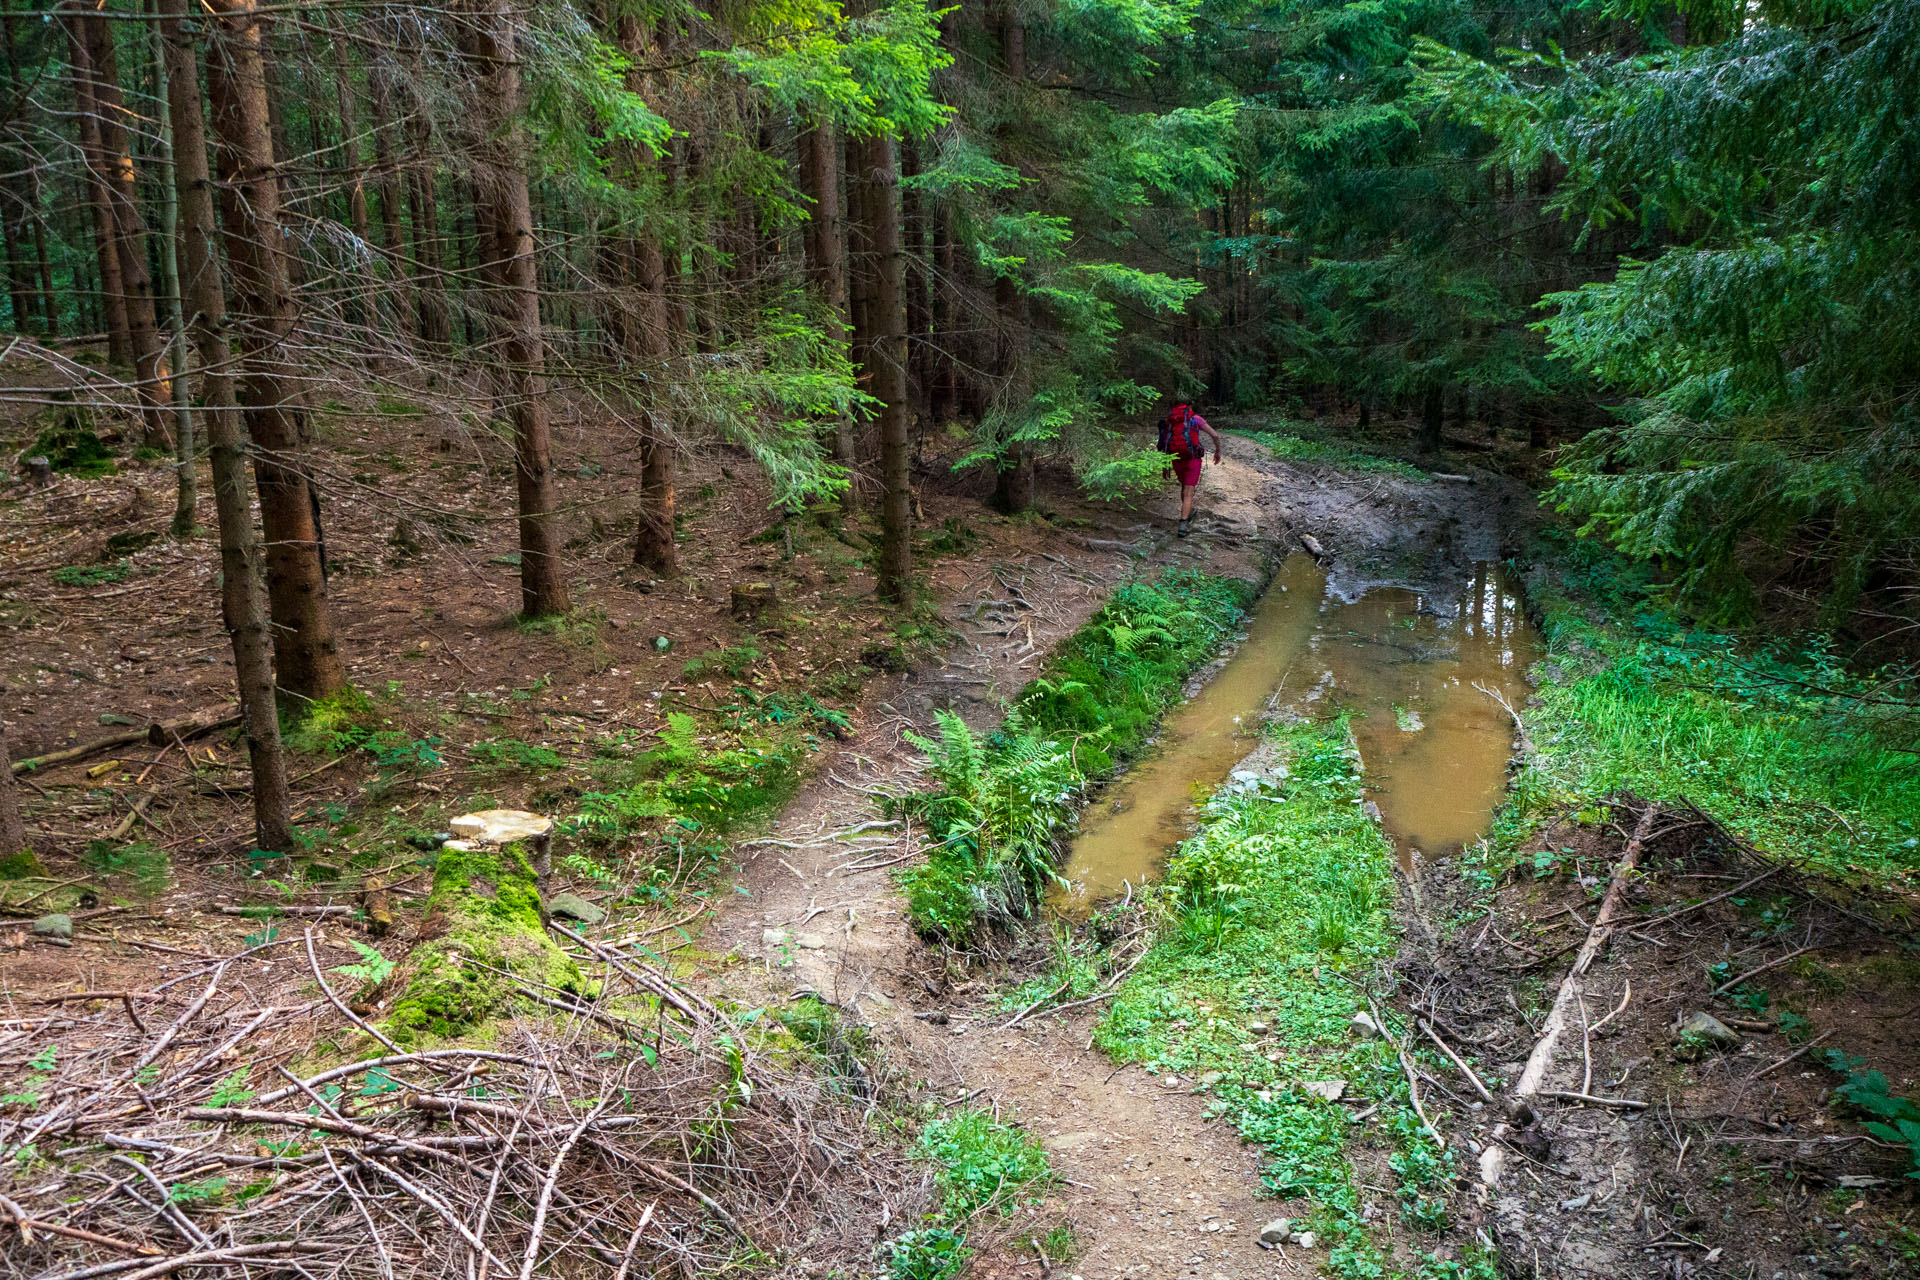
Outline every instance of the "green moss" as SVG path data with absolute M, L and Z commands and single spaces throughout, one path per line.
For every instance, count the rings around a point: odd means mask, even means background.
M 31 849 L 26 849 L 0 858 L 0 880 L 17 880 L 43 877 L 45 873 L 41 863 Z
M 46 456 L 53 470 L 85 477 L 99 477 L 116 474 L 117 468 L 112 453 L 93 430 L 91 413 L 77 406 L 65 406 L 49 411 L 45 418 L 46 426 L 26 451 L 26 456 Z
M 509 1011 L 522 997 L 517 978 L 535 986 L 585 994 L 587 985 L 574 961 L 549 938 L 544 923 L 534 870 L 525 847 L 512 844 L 501 850 L 444 848 L 437 859 L 423 930 L 433 936 L 413 951 L 404 968 L 402 992 L 388 1020 L 389 1033 L 403 1044 L 423 1037 L 444 1038 L 462 1035 Z
M 283 711 L 283 738 L 291 750 L 314 754 L 337 754 L 359 744 L 356 731 L 363 730 L 373 722 L 375 709 L 366 694 L 350 686 L 323 697 Z

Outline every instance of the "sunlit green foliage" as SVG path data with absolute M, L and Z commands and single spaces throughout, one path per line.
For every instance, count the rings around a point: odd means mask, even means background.
M 1528 590 L 1543 615 L 1553 678 L 1543 682 L 1528 724 L 1537 751 L 1517 780 L 1504 842 L 1508 844 L 1549 811 L 1600 800 L 1619 790 L 1670 803 L 1694 802 L 1763 849 L 1837 871 L 1863 866 L 1883 871 L 1920 868 L 1920 760 L 1913 752 L 1920 719 L 1894 686 L 1849 672 L 1819 638 L 1757 651 L 1728 635 L 1688 628 L 1646 597 L 1645 576 L 1624 560 L 1588 545 L 1549 540 L 1538 547 L 1544 563 Z
M 1065 644 L 1045 672 L 1022 692 L 1001 728 L 983 739 L 951 713 L 940 713 L 941 740 L 910 739 L 926 753 L 938 787 L 906 799 L 904 808 L 925 823 L 935 843 L 927 861 L 904 874 L 911 920 L 919 933 L 961 948 L 974 942 L 979 931 L 1026 918 L 1054 872 L 1054 863 L 1086 787 L 1140 749 L 1190 673 L 1213 653 L 1245 602 L 1245 588 L 1236 581 L 1177 571 L 1150 583 L 1127 584 Z
M 1304 1082 L 1344 1080 L 1347 1096 L 1380 1102 L 1379 1127 L 1393 1141 L 1390 1165 L 1406 1223 L 1424 1230 L 1445 1222 L 1437 1191 L 1451 1166 L 1407 1105 L 1403 1074 L 1389 1045 L 1350 1034 L 1352 1016 L 1369 1010 L 1366 989 L 1374 966 L 1397 950 L 1393 850 L 1362 805 L 1357 760 L 1342 724 L 1274 727 L 1288 774 L 1254 791 L 1218 791 L 1205 807 L 1203 829 L 1175 852 L 1165 885 L 1147 891 L 1166 921 L 1145 960 L 1123 984 L 1095 1038 L 1113 1057 L 1204 1084 L 1212 1114 L 1230 1122 L 1268 1161 L 1262 1180 L 1276 1197 L 1309 1201 L 1313 1225 L 1330 1244 L 1329 1268 L 1334 1275 L 1378 1275 L 1385 1255 L 1361 1215 L 1362 1194 L 1346 1154 L 1350 1124 L 1340 1105 L 1303 1088 Z
M 1617 427 L 1590 434 L 1562 461 L 1555 498 L 1630 554 L 1672 565 L 1688 601 L 1730 621 L 1751 620 L 1768 585 L 1823 601 L 1835 622 L 1872 590 L 1911 621 L 1914 550 L 1920 529 L 1920 406 L 1913 396 L 1920 344 L 1909 301 L 1920 293 L 1920 7 L 1907 0 L 1770 6 L 1722 42 L 1632 57 L 1508 53 L 1486 63 L 1427 46 L 1427 91 L 1451 113 L 1498 138 L 1497 160 L 1524 169 L 1553 158 L 1568 169 L 1551 202 L 1591 239 L 1622 223 L 1638 232 L 1641 262 L 1551 298 L 1545 329 L 1556 350 L 1631 398 Z

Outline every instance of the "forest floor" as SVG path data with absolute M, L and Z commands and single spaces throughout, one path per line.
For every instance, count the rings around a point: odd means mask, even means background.
M 928 1105 L 987 1107 L 1038 1137 L 1058 1178 L 1046 1198 L 975 1232 L 981 1280 L 1060 1273 L 1034 1244 L 1069 1226 L 1075 1275 L 1244 1279 L 1313 1273 L 1326 1256 L 1256 1245 L 1262 1223 L 1308 1210 L 1262 1192 L 1263 1155 L 1207 1111 L 1192 1085 L 1124 1066 L 1091 1049 L 1098 1005 L 1007 1021 L 1006 992 L 1045 965 L 1045 944 L 1031 939 L 990 964 L 952 962 L 911 934 L 891 872 L 917 849 L 879 821 L 874 795 L 912 786 L 923 764 L 901 730 L 927 733 L 943 707 L 983 729 L 1122 581 L 1168 566 L 1262 581 L 1304 535 L 1325 554 L 1330 593 L 1443 582 L 1516 550 L 1527 523 L 1524 490 L 1484 471 L 1497 438 L 1443 459 L 1439 476 L 1289 438 L 1228 436 L 1228 465 L 1206 471 L 1194 538 L 1174 539 L 1170 491 L 1131 506 L 1086 502 L 1053 476 L 1038 512 L 1006 519 L 984 509 L 979 479 L 930 478 L 920 492 L 923 605 L 903 621 L 872 602 L 866 522 L 772 516 L 744 458 L 692 456 L 682 477 L 684 576 L 661 583 L 627 565 L 631 442 L 603 439 L 584 407 L 555 424 L 578 608 L 558 627 L 516 625 L 512 525 L 485 496 L 508 474 L 504 442 L 447 416 L 425 397 L 336 404 L 321 415 L 335 607 L 354 682 L 372 701 L 347 735 L 299 744 L 297 803 L 313 846 L 291 861 L 249 857 L 241 755 L 220 736 L 119 748 L 28 775 L 27 815 L 48 879 L 0 893 L 0 1077 L 17 1077 L 44 1034 L 84 1035 L 113 1010 L 60 1002 L 76 992 L 154 992 L 245 951 L 248 1006 L 285 1012 L 247 1043 L 254 1065 L 298 1062 L 345 1024 L 314 992 L 313 969 L 355 960 L 361 884 L 378 876 L 406 909 L 423 904 L 431 860 L 406 844 L 492 803 L 560 811 L 590 805 L 619 764 L 685 713 L 716 750 L 772 742 L 792 760 L 728 832 L 636 887 L 608 870 L 621 844 L 585 835 L 559 876 L 615 912 L 597 936 L 643 939 L 687 984 L 743 1006 L 774 1007 L 811 991 L 861 1027 L 895 1086 Z M 1516 1153 L 1500 1196 L 1483 1204 L 1466 1177 L 1491 1120 L 1449 1062 L 1424 1052 L 1440 1128 L 1461 1147 L 1451 1238 L 1497 1238 L 1510 1275 L 1733 1276 L 1893 1275 L 1920 1263 L 1920 1229 L 1897 1145 L 1871 1138 L 1824 1053 L 1838 1048 L 1884 1071 L 1882 1098 L 1909 1093 L 1920 1064 L 1907 900 L 1872 879 L 1842 885 L 1779 867 L 1683 810 L 1668 809 L 1632 902 L 1637 918 L 1595 973 L 1614 1019 L 1561 1054 L 1548 1087 L 1646 1101 L 1644 1111 L 1550 1105 L 1543 1148 Z M 114 474 L 0 491 L 0 681 L 16 759 L 231 701 L 209 543 L 169 541 L 170 472 L 120 451 Z M 1514 870 L 1457 858 L 1435 865 L 1402 926 L 1401 987 L 1492 1083 L 1515 1076 L 1634 815 L 1589 805 L 1517 843 Z M 1706 1047 L 1674 1036 L 1675 1015 L 1713 1008 L 1738 1043 Z M 772 582 L 784 607 L 757 621 L 731 616 L 731 586 Z M 74 916 L 70 948 L 28 933 L 28 918 L 56 906 Z M 317 959 L 273 942 L 310 925 Z M 0 443 L 24 447 L 34 423 L 0 422 Z M 1385 1158 L 1355 1153 L 1364 1178 L 1386 1178 Z

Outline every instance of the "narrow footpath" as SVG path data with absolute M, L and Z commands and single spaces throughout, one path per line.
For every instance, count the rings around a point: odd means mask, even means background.
M 951 973 L 911 932 L 892 872 L 916 854 L 913 833 L 880 824 L 873 796 L 917 788 L 923 761 L 901 733 L 932 733 L 932 712 L 950 707 L 978 729 L 996 724 L 1008 700 L 1039 672 L 1047 654 L 1095 613 L 1120 580 L 1161 567 L 1191 567 L 1256 581 L 1308 531 L 1323 543 L 1370 519 L 1365 545 L 1379 547 L 1381 529 L 1433 530 L 1459 521 L 1457 487 L 1279 463 L 1250 441 L 1231 440 L 1227 464 L 1208 470 L 1193 538 L 1173 539 L 1170 499 L 1151 502 L 1135 526 L 1085 540 L 1087 553 L 1072 564 L 1041 555 L 1003 564 L 967 583 L 940 583 L 948 620 L 961 637 L 941 666 L 901 676 L 853 740 L 835 749 L 765 837 L 743 843 L 736 893 L 704 932 L 701 983 L 736 1000 L 773 1005 L 812 992 L 870 1028 L 892 1071 L 928 1097 L 997 1109 L 1040 1138 L 1061 1181 L 1048 1209 L 1072 1223 L 1084 1249 L 1070 1273 L 1083 1277 L 1153 1276 L 1229 1280 L 1314 1274 L 1311 1257 L 1257 1246 L 1259 1226 L 1287 1208 L 1261 1195 L 1259 1155 L 1223 1124 L 1210 1123 L 1191 1087 L 1116 1066 L 1090 1045 L 1097 1007 L 1032 1017 L 1009 1029 L 992 983 Z M 1022 1242 L 976 1261 L 974 1276 L 1041 1276 L 1041 1259 Z M 1367 510 L 1399 500 L 1412 508 L 1404 521 Z M 1303 508 L 1319 518 L 1306 528 L 1294 522 Z

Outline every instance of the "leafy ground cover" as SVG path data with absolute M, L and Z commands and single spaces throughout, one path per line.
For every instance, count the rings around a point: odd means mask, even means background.
M 1828 873 L 1865 872 L 1880 878 L 1920 875 L 1920 757 L 1914 750 L 1920 716 L 1887 674 L 1850 672 L 1818 638 L 1754 649 L 1732 635 L 1689 627 L 1659 603 L 1644 573 L 1591 544 L 1552 535 L 1543 538 L 1527 591 L 1540 614 L 1549 660 L 1528 724 L 1536 750 L 1518 778 L 1497 832 L 1496 847 L 1510 849 L 1553 813 L 1580 809 L 1622 789 L 1665 803 L 1693 802 L 1761 849 Z
M 1154 946 L 1123 985 L 1095 1038 L 1111 1057 L 1207 1090 L 1212 1111 L 1268 1157 L 1263 1182 L 1277 1198 L 1310 1202 L 1306 1225 L 1328 1244 L 1327 1271 L 1338 1277 L 1475 1277 L 1496 1275 L 1490 1255 L 1443 1248 L 1449 1217 L 1443 1191 L 1454 1164 L 1415 1115 L 1393 1045 L 1352 1031 L 1354 1015 L 1386 1007 L 1383 986 L 1371 1003 L 1368 989 L 1398 946 L 1392 848 L 1362 804 L 1358 761 L 1342 722 L 1280 725 L 1272 729 L 1286 771 L 1277 783 L 1216 792 L 1205 806 L 1202 829 L 1173 856 L 1165 884 L 1151 891 L 1166 918 Z M 1365 1185 L 1390 1181 L 1397 1206 L 1373 1202 Z M 1378 1106 L 1363 1128 L 1353 1118 L 1360 1108 Z
M 904 808 L 927 823 L 936 846 L 928 861 L 903 875 L 912 922 L 918 933 L 959 948 L 972 945 L 985 930 L 1026 918 L 1053 871 L 1054 860 L 1086 788 L 1143 747 L 1166 708 L 1178 699 L 1186 677 L 1211 656 L 1248 601 L 1245 583 L 1193 572 L 1169 572 L 1154 581 L 1126 584 L 1072 637 L 1014 704 L 1001 728 L 982 738 L 951 713 L 940 716 L 940 740 L 912 739 L 929 757 L 937 788 L 904 801 Z
M 880 1249 L 891 1280 L 948 1280 L 964 1270 L 974 1253 L 967 1240 L 967 1224 L 979 1217 L 1005 1214 L 1020 1206 L 1036 1202 L 1054 1179 L 1045 1153 L 1039 1143 L 1019 1128 L 999 1121 L 990 1110 L 964 1107 L 936 1112 L 925 1124 L 911 1152 L 932 1167 L 938 1200 L 926 1226 L 901 1234 Z M 1051 1256 L 1058 1259 L 1063 1252 L 1056 1247 Z

